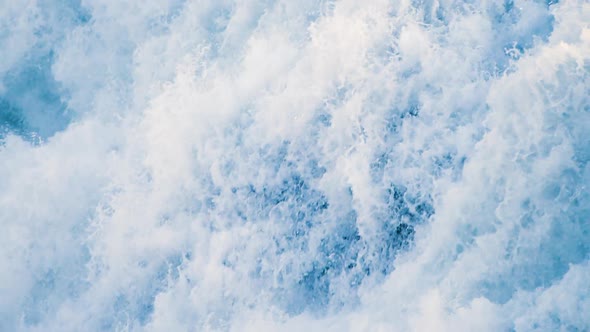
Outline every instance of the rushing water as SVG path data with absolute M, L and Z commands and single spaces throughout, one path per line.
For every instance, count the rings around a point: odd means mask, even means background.
M 0 0 L 0 331 L 590 331 L 590 5 L 589 1 L 491 0 L 143 0 Z

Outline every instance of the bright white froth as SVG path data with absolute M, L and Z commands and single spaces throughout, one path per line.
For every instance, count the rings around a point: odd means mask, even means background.
M 590 4 L 584 1 L 549 2 L 517 0 L 472 2 L 452 1 L 319 0 L 217 1 L 30 1 L 18 6 L 7 2 L 0 5 L 0 143 L 0 330 L 13 331 L 279 331 L 479 331 L 590 330 L 590 223 L 590 139 Z

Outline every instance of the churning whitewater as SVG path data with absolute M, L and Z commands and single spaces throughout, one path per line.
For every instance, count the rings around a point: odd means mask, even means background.
M 590 331 L 590 3 L 586 0 L 155 0 L 0 0 L 0 331 Z

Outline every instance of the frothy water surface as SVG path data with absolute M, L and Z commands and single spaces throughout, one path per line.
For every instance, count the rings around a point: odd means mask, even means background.
M 140 1 L 91 0 L 3 1 L 0 5 L 0 301 L 0 331 L 589 331 L 590 323 L 590 4 L 586 1 L 492 0 L 486 1 L 292 0 L 150 0 Z

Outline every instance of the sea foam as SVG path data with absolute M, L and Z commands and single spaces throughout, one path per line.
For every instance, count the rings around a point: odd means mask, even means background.
M 587 1 L 491 0 L 487 1 L 287 0 L 157 0 L 135 1 L 93 0 L 5 0 L 0 3 L 0 325 L 4 331 L 590 331 L 590 81 L 590 5 Z

